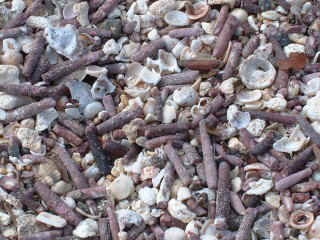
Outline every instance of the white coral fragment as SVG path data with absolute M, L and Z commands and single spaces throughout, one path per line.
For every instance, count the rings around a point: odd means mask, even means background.
M 227 119 L 232 127 L 238 129 L 244 128 L 247 127 L 251 119 L 250 114 L 247 112 L 242 112 L 238 109 L 236 105 L 230 105 L 227 111 Z
M 262 95 L 262 91 L 260 90 L 243 90 L 239 92 L 236 97 L 236 102 L 240 104 L 245 104 L 255 102 L 261 99 Z
M 153 69 L 150 71 L 147 67 L 143 67 L 139 75 L 139 78 L 144 82 L 148 84 L 155 85 L 157 85 L 158 84 L 161 78 L 160 74 L 154 71 L 154 69 Z
M 163 50 L 159 50 L 159 56 L 157 60 L 154 60 L 150 58 L 147 58 L 147 62 L 146 63 L 148 67 L 150 67 L 154 68 L 157 72 L 162 73 L 168 74 L 170 73 L 181 72 L 181 70 L 178 65 L 176 58 L 174 55 Z
M 105 44 L 104 43 L 103 50 L 104 54 L 105 52 L 105 54 L 106 59 L 109 55 L 114 54 L 118 54 L 120 51 L 120 47 L 118 43 L 113 39 L 108 40 Z
M 251 195 L 262 195 L 266 193 L 272 189 L 273 185 L 273 184 L 272 180 L 262 179 L 257 180 L 259 181 L 250 182 L 249 185 L 250 189 L 246 192 L 246 194 Z
M 243 62 L 240 66 L 239 74 L 242 82 L 248 89 L 263 89 L 268 87 L 271 86 L 274 81 L 276 75 L 276 71 L 272 64 L 268 61 L 267 60 L 260 57 L 256 57 L 255 55 L 252 55 L 245 60 Z
M 106 95 L 113 92 L 116 88 L 114 84 L 109 79 L 105 74 L 101 74 L 92 86 L 91 91 L 92 97 L 95 99 L 101 99 Z
M 285 136 L 280 139 L 273 144 L 273 147 L 276 151 L 289 153 L 290 154 L 294 152 L 296 152 L 300 150 L 308 143 L 309 139 L 310 138 L 306 138 L 299 126 L 296 126 L 289 137 Z

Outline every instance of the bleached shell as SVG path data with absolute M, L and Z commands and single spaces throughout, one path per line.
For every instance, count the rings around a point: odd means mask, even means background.
M 206 22 L 201 22 L 201 26 L 205 33 L 208 34 L 213 34 L 214 28 L 214 24 Z
M 272 43 L 262 44 L 261 43 L 262 40 L 260 40 L 260 46 L 255 50 L 253 55 L 259 58 L 265 59 L 267 61 L 270 56 L 271 55 L 273 51 L 273 47 Z
M 244 167 L 244 171 L 260 170 L 266 171 L 271 170 L 263 164 L 261 163 L 253 163 L 251 164 L 250 164 Z
M 205 115 L 209 113 L 211 108 L 210 102 L 211 104 L 211 98 L 205 97 L 201 98 L 199 100 L 198 106 L 198 110 L 200 114 Z
M 148 10 L 148 6 L 147 5 L 148 1 L 146 0 L 137 0 L 136 3 L 137 3 L 136 10 L 137 12 L 135 13 L 142 14 L 146 14 Z
M 148 84 L 154 85 L 158 84 L 161 78 L 161 75 L 153 70 L 152 68 L 151 72 L 147 67 L 143 67 L 139 75 L 139 78 L 144 82 Z
M 218 37 L 214 36 L 208 34 L 204 34 L 206 35 L 201 35 L 199 38 L 203 43 L 207 45 L 211 45 L 215 43 L 217 39 L 217 38 Z
M 294 43 L 298 44 L 305 45 L 308 37 L 302 34 L 294 33 L 290 33 L 292 34 L 288 34 L 288 36 L 289 40 L 290 40 Z
M 205 82 L 201 82 L 200 84 L 199 91 L 199 95 L 202 96 L 206 96 L 211 88 L 212 88 L 212 84 L 210 82 L 206 81 Z
M 183 186 L 179 188 L 177 194 L 177 200 L 179 201 L 183 201 L 188 199 L 192 197 L 192 195 L 190 189 L 186 187 Z
M 236 97 L 236 102 L 240 104 L 243 104 L 255 102 L 261 99 L 262 95 L 262 91 L 260 90 L 243 90 L 239 92 Z
M 232 15 L 237 18 L 237 20 L 241 23 L 242 23 L 246 22 L 248 18 L 248 14 L 245 10 L 240 8 L 237 8 L 230 12 L 230 15 Z
M 245 146 L 241 143 L 239 139 L 235 137 L 231 138 L 228 142 L 228 148 L 232 149 L 230 150 L 235 150 L 241 152 L 241 153 L 245 153 L 246 151 L 246 150 Z
M 281 202 L 280 194 L 273 192 L 268 192 L 265 196 L 265 201 L 272 206 L 276 208 L 279 208 L 280 206 L 280 200 Z
M 300 89 L 304 95 L 311 96 L 317 95 L 316 94 L 319 90 L 320 92 L 320 78 L 313 78 L 310 80 L 305 84 L 301 81 L 300 84 Z
M 232 179 L 231 182 L 232 191 L 237 193 L 238 192 L 241 190 L 242 186 L 242 181 L 240 177 L 236 177 Z
M 242 83 L 249 89 L 263 89 L 267 87 L 271 86 L 274 81 L 276 75 L 276 71 L 272 64 L 268 61 L 262 58 L 257 57 L 253 55 L 244 60 L 243 62 L 240 66 L 239 74 L 241 78 Z M 262 67 L 263 71 L 259 69 L 261 69 Z
M 45 29 L 45 28 L 50 26 L 50 21 L 47 17 L 39 16 L 30 16 L 26 21 L 26 25 L 34 28 Z
M 273 184 L 272 180 L 262 179 L 257 180 L 259 181 L 250 182 L 249 185 L 250 189 L 246 192 L 246 194 L 251 195 L 262 195 L 266 193 L 272 189 L 273 185 Z
M 227 114 L 227 119 L 232 127 L 238 129 L 244 128 L 247 127 L 251 119 L 250 114 L 247 112 L 240 112 L 236 105 L 231 105 L 228 107 Z
M 163 123 L 170 123 L 174 121 L 177 117 L 177 110 L 174 106 L 170 105 L 168 105 L 166 104 L 163 108 L 162 119 Z
M 0 83 L 6 84 L 10 83 L 11 84 L 18 83 L 20 82 L 19 75 L 19 68 L 13 65 L 0 65 Z
M 179 57 L 186 46 L 185 47 L 185 43 L 182 39 L 182 41 L 177 42 L 175 46 L 173 47 L 171 51 L 174 55 L 174 56 Z
M 310 238 L 315 239 L 315 240 L 319 238 L 320 238 L 320 216 L 317 216 L 310 228 L 308 232 L 309 239 Z
M 91 91 L 92 97 L 95 99 L 101 99 L 106 95 L 113 92 L 116 88 L 112 82 L 108 78 L 105 74 L 101 74 L 92 86 Z
M 89 75 L 97 78 L 102 74 L 107 74 L 108 70 L 106 68 L 94 65 L 90 65 L 88 66 L 87 66 L 85 70 L 87 75 Z
M 176 227 L 171 227 L 165 230 L 163 240 L 173 240 L 171 239 L 180 240 L 184 240 L 185 238 L 185 233 L 183 229 Z
M 266 122 L 264 120 L 260 119 L 253 119 L 255 120 L 251 120 L 247 127 L 247 129 L 252 135 L 257 137 L 261 135 L 266 125 Z
M 287 57 L 289 57 L 291 53 L 305 53 L 305 47 L 304 45 L 292 43 L 293 44 L 288 44 L 288 45 L 284 47 L 284 51 Z
M 172 73 L 181 72 L 181 70 L 178 65 L 177 61 L 174 55 L 163 50 L 159 50 L 159 56 L 157 60 L 154 60 L 150 58 L 147 58 L 146 63 L 147 66 L 150 67 L 154 68 L 156 71 L 162 74 L 167 74 Z
M 191 106 L 195 104 L 198 100 L 198 93 L 190 86 L 185 86 L 181 88 L 175 90 L 172 96 L 175 103 L 181 106 Z
M 191 47 L 184 47 L 182 51 L 181 52 L 180 56 L 180 60 L 187 60 L 195 58 L 197 58 L 197 53 L 193 51 L 192 51 Z
M 11 5 L 12 5 L 11 7 L 11 11 L 15 12 L 17 14 L 22 13 L 26 6 L 26 3 L 22 0 L 12 0 Z
M 318 105 L 319 105 L 320 99 L 320 91 L 318 92 L 317 92 L 316 96 L 313 97 L 308 99 L 305 106 L 303 108 L 303 113 L 306 114 L 307 117 L 314 121 L 320 121 L 320 109 Z
M 188 15 L 181 11 L 174 10 L 167 13 L 166 14 L 164 18 L 165 22 L 169 25 L 174 26 L 186 26 L 190 24 L 190 19 L 189 21 Z
M 274 21 L 279 20 L 280 16 L 281 16 L 280 14 L 273 10 L 269 10 L 269 11 L 262 12 L 261 15 L 263 19 Z
M 311 123 L 311 125 L 315 131 L 319 134 L 320 134 L 320 121 L 315 121 Z
M 251 14 L 248 18 L 248 20 L 249 26 L 257 32 L 259 31 L 259 28 L 256 22 L 256 20 L 254 16 L 252 15 Z
M 200 51 L 202 48 L 203 47 L 202 42 L 200 39 L 201 38 L 196 38 L 198 39 L 195 39 L 191 41 L 191 46 L 190 44 L 191 51 L 196 52 Z
M 160 38 L 160 35 L 159 35 L 157 30 L 155 29 L 154 29 L 150 31 L 147 36 L 149 37 L 147 38 L 151 41 L 155 40 Z
M 185 223 L 189 223 L 191 221 L 196 217 L 195 213 L 192 212 L 187 208 L 188 207 L 181 202 L 175 199 L 171 199 L 168 203 L 168 210 L 171 216 Z
M 174 0 L 159 0 L 154 2 L 149 6 L 149 7 L 148 11 L 153 15 L 158 17 L 162 17 L 168 12 L 172 10 L 176 9 L 177 5 L 176 1 Z
M 276 97 L 269 99 L 270 100 L 264 102 L 264 106 L 271 110 L 278 111 L 282 111 L 286 109 L 287 103 L 286 99 L 285 99 L 282 97 Z
M 114 54 L 118 54 L 120 51 L 120 47 L 118 43 L 113 39 L 108 40 L 105 44 L 104 43 L 103 50 L 104 54 L 105 52 L 105 54 L 106 59 L 109 55 Z
M 273 144 L 273 147 L 276 151 L 290 153 L 295 152 L 300 150 L 308 143 L 309 139 L 310 138 L 306 138 L 298 125 L 293 131 L 289 137 L 285 136 L 280 139 Z
M 179 41 L 179 40 L 175 38 L 172 38 L 168 35 L 166 35 L 162 37 L 162 39 L 164 42 L 167 50 L 170 51 L 176 46 Z
M 234 93 L 234 83 L 238 82 L 239 79 L 237 78 L 232 77 L 232 78 L 227 79 L 222 82 L 219 88 L 222 93 L 229 95 Z

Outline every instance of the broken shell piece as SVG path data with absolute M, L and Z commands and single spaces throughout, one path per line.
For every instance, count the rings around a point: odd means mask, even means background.
M 246 194 L 251 195 L 262 195 L 266 193 L 272 189 L 273 185 L 273 184 L 272 180 L 262 179 L 257 180 L 259 181 L 250 182 L 249 185 L 250 189 L 246 192 Z
M 73 5 L 73 12 L 77 15 L 77 19 L 81 26 L 86 26 L 90 24 L 89 17 L 88 19 L 89 8 L 89 4 L 86 2 L 80 2 Z
M 272 85 L 276 75 L 276 71 L 272 64 L 268 61 L 262 58 L 257 57 L 253 55 L 244 60 L 243 62 L 240 66 L 239 74 L 241 78 L 242 83 L 248 88 L 251 89 L 263 89 Z
M 119 230 L 121 231 L 125 229 L 126 227 L 130 227 L 133 225 L 138 226 L 142 224 L 143 224 L 143 219 L 141 215 L 136 212 L 132 210 L 126 209 L 119 209 L 121 210 L 116 210 L 117 219 L 119 224 Z
M 192 5 L 188 2 L 185 3 L 186 12 L 190 20 L 195 20 L 199 19 L 207 15 L 209 8 L 209 6 L 204 2 L 198 2 L 193 5 Z
M 247 21 L 248 17 L 248 13 L 244 10 L 240 8 L 237 8 L 235 9 L 229 14 L 235 16 L 240 23 L 243 23 Z
M 105 53 L 105 57 L 106 59 L 109 55 L 114 54 L 118 54 L 120 51 L 120 47 L 118 43 L 113 39 L 111 39 L 109 40 L 105 43 L 103 47 L 103 52 Z
M 71 80 L 67 82 L 66 85 L 69 89 L 71 93 L 72 99 L 74 99 L 78 101 L 80 110 L 82 110 L 90 103 L 94 101 L 94 100 L 92 97 L 90 90 L 91 86 L 88 84 L 84 82 L 80 82 L 75 80 Z
M 248 126 L 247 125 L 247 130 L 253 135 L 257 137 L 261 136 L 264 129 L 266 125 L 266 122 L 264 120 L 260 119 L 255 119 L 251 121 L 250 122 Z
M 185 223 L 189 223 L 191 221 L 196 217 L 195 213 L 192 212 L 188 209 L 186 205 L 179 201 L 175 199 L 171 199 L 168 203 L 168 210 L 171 216 Z
M 155 68 L 156 71 L 160 73 L 168 74 L 170 73 L 181 72 L 181 70 L 178 65 L 177 61 L 174 55 L 163 50 L 159 50 L 159 56 L 157 60 L 154 60 L 150 58 L 147 58 L 146 65 L 149 67 Z
M 269 171 L 270 169 L 263 164 L 261 163 L 253 163 L 251 164 L 250 164 L 244 167 L 244 171 L 253 171 L 251 170 L 260 171 Z
M 161 75 L 158 73 L 154 71 L 154 69 L 153 68 L 151 72 L 147 67 L 143 67 L 139 75 L 139 78 L 144 82 L 148 84 L 157 85 L 159 82 L 161 78 Z
M 190 22 L 188 16 L 188 15 L 183 12 L 175 10 L 167 13 L 164 18 L 165 22 L 169 25 L 174 26 L 186 26 L 190 24 Z
M 163 108 L 162 119 L 163 123 L 170 123 L 174 121 L 177 117 L 177 110 L 174 106 L 166 104 Z
M 299 126 L 296 126 L 289 137 L 285 136 L 280 139 L 273 144 L 273 147 L 276 151 L 289 153 L 290 154 L 292 153 L 301 150 L 308 142 L 309 140 L 310 139 L 305 137 Z
M 247 112 L 240 112 L 236 105 L 230 105 L 227 111 L 227 119 L 232 127 L 239 129 L 247 127 L 251 119 L 250 114 Z
M 312 96 L 316 95 L 317 92 L 320 91 L 320 78 L 313 78 L 310 80 L 305 84 L 303 82 L 299 82 L 300 84 L 300 89 L 302 92 L 304 94 L 308 96 Z
M 102 74 L 105 74 L 106 75 L 108 71 L 106 68 L 97 66 L 95 65 L 89 65 L 91 66 L 87 66 L 85 72 L 86 70 L 86 74 L 97 78 Z
M 284 47 L 284 51 L 287 57 L 290 57 L 290 54 L 293 53 L 305 53 L 305 49 L 304 45 L 298 44 L 294 44 L 294 43 L 292 44 L 288 44 L 288 45 Z
M 269 99 L 270 100 L 264 102 L 264 106 L 271 110 L 278 111 L 282 111 L 286 109 L 287 103 L 286 99 L 285 99 L 282 97 L 276 97 Z
M 63 15 L 64 19 L 72 19 L 76 17 L 77 15 L 76 11 L 75 13 L 73 6 L 74 8 L 75 3 L 73 2 L 71 3 L 69 3 L 64 6 L 63 11 Z
M 52 27 L 50 26 L 46 28 L 44 34 L 48 43 L 50 47 L 54 49 L 60 54 L 66 57 L 71 58 L 75 53 L 79 51 L 78 33 L 73 25 L 67 24 L 66 26 L 60 27 Z
M 320 92 L 318 92 L 316 96 L 313 97 L 308 99 L 305 106 L 303 108 L 303 113 L 306 114 L 307 117 L 314 121 L 320 121 L 320 109 L 318 106 L 318 105 L 320 101 Z
M 93 98 L 96 99 L 102 99 L 105 95 L 113 92 L 116 88 L 106 75 L 102 75 L 102 73 L 94 83 L 91 89 L 91 93 Z
M 0 65 L 0 84 L 9 84 L 7 83 L 13 84 L 18 83 L 20 82 L 19 75 L 19 68 L 13 65 Z
M 307 229 L 310 227 L 314 220 L 314 215 L 312 212 L 300 210 L 294 211 L 296 212 L 291 213 L 289 221 L 290 226 L 291 226 L 294 228 L 302 230 L 303 229 Z
M 190 86 L 185 86 L 181 88 L 175 90 L 172 96 L 174 102 L 181 106 L 191 106 L 197 103 L 198 99 L 198 93 Z
M 227 79 L 222 82 L 219 88 L 221 92 L 227 95 L 233 94 L 234 92 L 234 83 L 238 82 L 239 79 L 237 78 L 232 77 L 232 78 Z
M 162 17 L 168 12 L 173 10 L 177 8 L 177 2 L 174 0 L 160 0 L 153 2 L 149 7 L 149 9 L 148 9 L 151 14 L 152 15 L 160 17 Z
M 243 90 L 239 92 L 236 97 L 236 102 L 239 104 L 243 104 L 255 102 L 261 99 L 262 95 L 262 91 L 260 90 L 251 90 L 253 91 L 247 90 Z
M 45 110 L 40 113 L 37 114 L 36 121 L 36 125 L 35 129 L 38 131 L 43 131 L 49 128 L 54 120 L 58 118 L 59 115 L 55 109 L 56 108 L 50 108 Z

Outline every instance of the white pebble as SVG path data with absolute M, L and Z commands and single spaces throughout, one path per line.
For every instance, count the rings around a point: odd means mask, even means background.
M 56 193 L 59 194 L 64 194 L 72 190 L 72 185 L 65 182 L 61 180 L 62 181 L 59 181 L 52 186 L 51 190 Z
M 177 196 L 177 200 L 179 201 L 183 201 L 188 199 L 191 198 L 192 195 L 190 190 L 188 189 L 190 188 L 185 187 L 181 187 L 178 189 Z
M 195 213 L 191 212 L 187 207 L 186 205 L 179 201 L 175 199 L 171 199 L 168 203 L 168 210 L 171 216 L 185 223 L 188 223 L 196 217 Z
M 134 185 L 132 180 L 129 176 L 122 174 L 114 180 L 110 185 L 110 190 L 113 195 L 117 200 L 121 200 L 125 199 L 130 196 L 131 192 L 132 194 L 134 190 Z
M 36 122 L 36 130 L 41 131 L 43 131 L 47 129 L 51 126 L 51 124 L 54 120 L 58 118 L 59 115 L 55 109 L 56 108 L 51 108 L 47 109 L 38 114 L 37 113 Z
M 173 94 L 173 99 L 176 104 L 183 106 L 191 106 L 197 103 L 198 99 L 198 93 L 190 86 L 185 86 L 183 87 L 175 90 Z
M 227 79 L 222 82 L 219 88 L 221 92 L 227 95 L 233 94 L 234 92 L 234 82 L 235 84 L 238 80 L 239 79 L 233 77 L 228 79 Z
M 159 35 L 157 30 L 155 29 L 151 30 L 148 34 L 148 38 L 150 41 L 155 40 L 160 38 L 160 35 Z
M 72 208 L 72 209 L 76 207 L 76 203 L 74 199 L 70 197 L 64 197 L 60 198 L 71 208 Z
M 73 231 L 73 235 L 77 237 L 85 239 L 86 238 L 96 236 L 98 231 L 98 226 L 97 222 L 91 219 L 86 219 L 82 221 L 77 225 L 77 226 L 75 230 Z
M 184 240 L 185 236 L 185 232 L 180 228 L 176 227 L 173 227 L 169 228 L 165 231 L 164 236 L 164 240 Z
M 157 190 L 155 188 L 145 187 L 139 190 L 139 199 L 145 203 L 150 206 L 154 205 L 156 202 Z
M 91 103 L 86 106 L 84 110 L 84 115 L 86 119 L 91 119 L 95 117 L 98 113 L 104 109 L 103 105 L 99 102 L 97 101 L 95 101 Z
M 38 214 L 36 218 L 37 221 L 45 224 L 49 226 L 52 226 L 56 228 L 63 228 L 67 224 L 66 220 L 62 218 L 59 216 L 46 212 L 42 212 Z

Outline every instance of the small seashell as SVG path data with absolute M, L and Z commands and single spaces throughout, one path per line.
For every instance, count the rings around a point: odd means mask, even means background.
M 21 53 L 14 50 L 7 50 L 4 54 L 0 56 L 0 60 L 1 64 L 10 65 L 14 65 L 18 66 L 23 63 L 23 57 Z
M 207 34 L 204 34 L 206 35 L 201 35 L 200 38 L 199 36 L 200 40 L 204 43 L 202 44 L 211 45 L 218 39 L 216 38 L 218 37 Z
M 123 174 L 119 174 L 121 175 L 115 179 L 111 184 L 110 186 L 110 190 L 113 196 L 118 200 L 122 200 L 127 198 L 133 193 L 134 189 L 134 185 L 132 179 L 128 176 Z
M 175 90 L 172 96 L 175 103 L 181 106 L 191 106 L 195 104 L 198 100 L 198 93 L 190 86 L 185 86 L 181 88 Z
M 171 227 L 165 230 L 163 239 L 166 240 L 173 240 L 171 239 L 180 240 L 184 240 L 185 238 L 185 233 L 183 229 L 176 227 Z
M 228 148 L 239 152 L 244 153 L 246 152 L 246 150 L 245 146 L 241 143 L 239 139 L 235 137 L 231 138 L 228 142 Z
M 290 33 L 292 34 L 288 34 L 288 36 L 289 40 L 290 40 L 294 43 L 298 44 L 305 45 L 308 37 L 302 34 L 294 33 Z
M 95 99 L 101 99 L 106 95 L 113 92 L 116 88 L 113 84 L 108 78 L 105 74 L 101 74 L 92 86 L 91 91 L 92 97 Z
M 166 35 L 162 37 L 163 42 L 164 41 L 166 48 L 168 51 L 172 51 L 172 49 L 176 46 L 179 41 L 179 40 L 175 38 L 172 38 L 168 35 Z
M 259 28 L 256 22 L 256 20 L 254 16 L 252 15 L 251 14 L 248 18 L 248 20 L 249 26 L 257 32 L 259 31 Z
M 310 138 L 306 138 L 299 126 L 296 126 L 289 137 L 285 136 L 280 139 L 273 144 L 273 147 L 276 151 L 290 153 L 295 152 L 300 150 L 308 143 L 309 139 Z
M 274 192 L 270 192 L 266 193 L 265 197 L 265 201 L 273 207 L 275 208 L 279 208 L 280 207 L 280 203 L 281 199 L 279 194 Z
M 105 53 L 105 57 L 106 59 L 109 55 L 114 54 L 118 54 L 120 51 L 120 47 L 118 43 L 113 39 L 111 39 L 109 40 L 105 43 L 103 47 L 103 52 Z
M 165 15 L 164 19 L 167 24 L 173 26 L 186 26 L 190 24 L 190 22 L 188 16 L 188 15 L 181 11 L 175 10 L 174 11 L 170 11 Z
M 248 13 L 244 10 L 240 8 L 235 8 L 237 9 L 233 9 L 230 13 L 230 15 L 231 15 L 235 16 L 240 23 L 243 23 L 247 21 L 248 17 Z
M 302 93 L 308 96 L 313 96 L 317 94 L 320 90 L 320 78 L 314 78 L 310 80 L 305 84 L 303 82 L 299 82 L 300 86 L 300 91 L 301 89 Z
M 272 43 L 268 43 L 266 44 L 262 44 L 255 50 L 253 55 L 259 58 L 265 59 L 267 61 L 271 54 L 272 54 L 273 48 Z M 262 41 L 261 39 L 260 41 Z
M 174 56 L 178 57 L 176 58 L 180 57 L 180 56 L 182 52 L 186 46 L 185 47 L 185 42 L 186 41 L 182 40 L 176 43 L 176 44 L 171 51 Z
M 192 40 L 190 47 L 191 51 L 194 52 L 198 52 L 202 49 L 203 45 L 202 46 L 202 42 L 199 38 L 197 39 Z
M 298 210 L 291 213 L 289 221 L 290 226 L 296 229 L 303 230 L 303 229 L 307 229 L 310 227 L 314 220 L 314 214 L 311 212 L 300 210 Z
M 206 81 L 205 82 L 201 82 L 200 84 L 199 91 L 199 95 L 202 96 L 202 97 L 207 95 L 209 91 L 212 87 L 211 83 Z
M 161 78 L 161 75 L 152 69 L 152 71 L 150 71 L 147 67 L 143 67 L 139 75 L 139 79 L 140 79 L 144 82 L 148 84 L 155 85 L 157 85 L 159 82 Z
M 262 91 L 260 90 L 243 90 L 239 92 L 236 97 L 236 103 L 241 104 L 243 104 L 255 102 L 261 99 L 262 95 Z
M 209 8 L 209 6 L 204 2 L 200 1 L 192 5 L 188 2 L 185 3 L 186 13 L 191 20 L 196 20 L 201 18 L 207 15 Z
M 227 95 L 233 94 L 234 92 L 234 84 L 240 80 L 237 78 L 232 77 L 232 78 L 227 79 L 222 82 L 219 88 L 221 92 Z
M 207 97 L 204 97 L 199 99 L 198 108 L 198 112 L 203 115 L 205 115 L 209 113 L 211 109 L 211 104 L 210 106 L 211 100 L 211 99 Z
M 158 192 L 156 188 L 145 187 L 141 189 L 140 188 L 138 195 L 139 193 L 139 199 L 146 204 L 150 206 L 154 205 L 156 202 L 156 197 Z
M 287 105 L 287 101 L 282 97 L 276 97 L 269 99 L 270 100 L 264 102 L 264 106 L 271 110 L 277 111 L 281 111 L 285 110 Z
M 67 19 L 72 19 L 76 17 L 77 15 L 78 14 L 74 11 L 74 7 L 75 3 L 74 2 L 70 2 L 72 3 L 69 3 L 64 6 L 62 14 L 63 14 L 63 18 L 69 20 Z
M 171 105 L 166 104 L 163 108 L 162 119 L 163 123 L 170 123 L 174 121 L 177 117 L 177 111 L 176 107 L 175 107 Z
M 155 70 L 161 74 L 167 74 L 172 73 L 181 72 L 181 70 L 178 65 L 177 61 L 174 55 L 163 50 L 159 50 L 159 56 L 157 60 L 154 60 L 150 58 L 147 58 L 146 63 L 147 66 L 150 67 L 154 68 Z
M 288 45 L 284 47 L 284 51 L 287 57 L 289 57 L 291 53 L 305 53 L 305 47 L 304 45 L 292 43 L 293 44 L 288 44 Z
M 147 38 L 151 41 L 155 40 L 160 38 L 160 35 L 159 35 L 157 30 L 155 29 L 154 29 L 150 31 L 147 36 L 149 37 Z
M 58 118 L 59 114 L 58 113 L 55 109 L 56 108 L 49 108 L 37 114 L 36 119 L 36 125 L 35 129 L 40 132 L 45 130 L 49 128 L 54 120 Z
M 272 64 L 268 61 L 262 58 L 257 57 L 253 55 L 252 55 L 243 61 L 243 62 L 240 66 L 239 74 L 242 82 L 248 89 L 263 89 L 267 87 L 271 86 L 274 81 L 276 75 L 276 71 Z
M 246 194 L 251 195 L 262 195 L 266 193 L 273 188 L 273 184 L 272 180 L 270 180 L 262 179 L 262 178 L 257 181 L 250 182 L 249 185 L 250 189 L 246 192 Z
M 253 119 L 255 120 L 251 120 L 247 127 L 247 130 L 253 135 L 257 137 L 261 136 L 264 129 L 266 125 L 266 122 L 264 120 L 260 119 Z
M 81 26 L 86 26 L 90 24 L 90 23 L 88 15 L 89 11 L 89 4 L 86 2 L 80 2 L 73 5 L 73 12 L 77 15 L 77 19 Z
M 247 112 L 241 112 L 236 105 L 231 105 L 228 107 L 227 114 L 227 119 L 231 126 L 232 127 L 238 129 L 244 128 L 247 127 L 251 119 L 250 114 Z
M 173 10 L 177 8 L 177 2 L 174 0 L 160 0 L 153 2 L 149 7 L 148 11 L 153 15 L 158 17 L 162 17 L 168 12 Z
M 97 78 L 101 75 L 103 74 L 107 74 L 107 70 L 108 71 L 105 67 L 102 67 L 94 65 L 89 65 L 88 67 L 87 65 L 85 72 L 86 70 L 86 74 Z
M 306 104 L 303 108 L 303 110 L 302 110 L 305 115 L 313 121 L 320 121 L 320 110 L 318 106 L 320 99 L 320 92 L 317 92 L 316 96 L 312 97 L 307 100 Z
M 227 4 L 231 7 L 229 8 L 233 8 L 236 2 L 236 0 L 208 0 L 208 4 L 211 5 L 223 5 Z
M 177 194 L 177 200 L 180 201 L 184 201 L 192 197 L 191 190 L 190 192 L 189 188 L 183 186 L 179 188 Z
M 26 3 L 22 0 L 13 0 L 11 3 L 11 11 L 15 12 L 17 14 L 22 13 L 26 6 Z
M 262 11 L 261 15 L 264 20 L 276 21 L 279 20 L 279 19 L 281 15 L 275 11 L 274 10 L 271 10 L 263 12 Z
M 186 205 L 185 205 L 181 202 L 175 199 L 171 199 L 168 203 L 168 210 L 171 216 L 183 222 L 184 223 L 188 223 L 193 220 L 196 216 L 195 213 L 191 212 L 187 207 Z
M 96 236 L 98 233 L 98 224 L 95 220 L 88 218 L 86 219 L 81 221 L 72 232 L 73 235 L 82 239 L 86 239 L 87 238 Z
M 315 121 L 311 123 L 311 125 L 316 132 L 320 134 L 320 121 Z
M 123 208 L 123 209 L 116 210 L 116 215 L 118 220 L 119 226 L 120 231 L 124 230 L 127 227 L 135 225 L 136 226 L 142 225 L 144 220 L 143 220 L 142 216 L 135 211 Z

